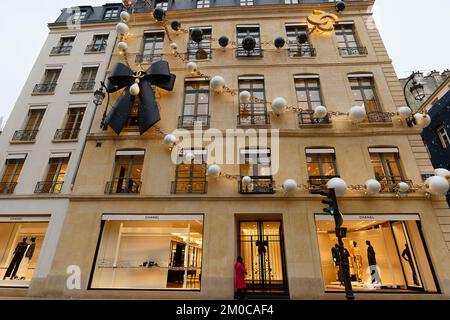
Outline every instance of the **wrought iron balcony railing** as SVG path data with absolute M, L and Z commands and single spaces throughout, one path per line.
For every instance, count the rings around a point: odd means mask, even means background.
M 300 46 L 290 45 L 288 51 L 289 56 L 292 57 L 315 57 L 316 55 L 316 50 L 314 47 L 310 46 Z
M 270 118 L 267 112 L 259 113 L 244 113 L 241 109 L 241 113 L 238 116 L 238 125 L 241 126 L 247 126 L 270 125 Z
M 54 139 L 55 140 L 76 140 L 78 137 L 80 130 L 81 129 L 77 129 L 73 128 L 75 129 L 59 129 L 55 132 Z
M 91 91 L 93 90 L 95 86 L 95 82 L 91 81 L 86 81 L 82 82 L 75 82 L 72 87 L 72 92 L 87 91 Z
M 8 183 L 4 182 L 0 182 L 0 194 L 12 194 L 14 191 L 17 184 L 16 182 L 10 182 Z
M 332 175 L 334 176 L 310 176 L 308 180 L 308 184 L 311 191 L 318 190 L 322 190 L 327 189 L 327 184 L 330 179 L 335 178 L 340 176 Z
M 263 52 L 261 48 L 259 47 L 257 47 L 250 51 L 245 50 L 243 47 L 238 47 L 236 50 L 236 56 L 237 58 L 246 57 L 259 57 L 257 58 L 263 57 Z
M 87 46 L 85 52 L 88 53 L 101 53 L 106 51 L 107 44 L 91 44 Z
M 17 132 L 16 130 L 13 136 L 12 141 L 16 141 L 29 142 L 35 141 L 38 130 L 18 130 Z
M 210 116 L 208 115 L 184 115 L 179 117 L 178 126 L 178 128 L 193 128 L 197 127 L 208 128 L 210 124 Z
M 37 183 L 34 193 L 41 194 L 47 193 L 51 194 L 55 194 L 60 193 L 64 182 L 46 181 L 41 181 Z
M 275 183 L 272 177 L 273 176 L 252 176 L 251 179 L 252 179 L 250 184 L 248 185 L 244 185 L 240 179 L 239 184 L 239 193 L 244 194 L 274 194 L 275 192 L 274 187 Z
M 413 182 L 410 180 L 406 180 L 401 177 L 397 176 L 391 177 L 382 177 L 380 176 L 376 178 L 380 183 L 382 187 L 381 192 L 386 193 L 395 193 L 399 192 L 399 188 L 398 183 L 403 182 L 407 183 L 410 187 L 409 192 L 413 192 Z
M 36 84 L 34 88 L 33 93 L 44 94 L 52 93 L 55 91 L 57 83 L 55 82 L 50 82 L 52 83 L 48 83 Z
M 53 55 L 59 55 L 70 54 L 71 50 L 72 50 L 73 46 L 57 46 L 52 48 L 51 53 Z
M 137 54 L 136 57 L 135 62 L 138 63 L 143 63 L 143 64 L 147 63 L 151 63 L 156 62 L 161 60 L 162 58 L 161 54 Z
M 392 118 L 389 112 L 370 112 L 368 113 L 367 114 L 367 118 L 369 123 L 390 123 L 392 122 Z
M 319 119 L 314 117 L 314 111 L 312 110 L 306 110 L 304 111 L 299 112 L 298 116 L 299 120 L 299 125 L 322 125 L 331 124 L 331 119 L 328 113 L 324 119 Z
M 172 182 L 171 189 L 171 194 L 207 194 L 207 189 L 208 183 L 205 179 L 205 176 L 200 178 L 182 178 L 184 179 L 179 178 L 175 181 Z
M 118 178 L 111 181 L 107 182 L 105 190 L 105 194 L 139 194 L 140 192 L 141 187 L 142 183 L 140 180 L 123 178 Z
M 368 54 L 367 49 L 366 47 L 343 47 L 338 49 L 341 56 L 347 56 L 362 55 L 366 55 Z

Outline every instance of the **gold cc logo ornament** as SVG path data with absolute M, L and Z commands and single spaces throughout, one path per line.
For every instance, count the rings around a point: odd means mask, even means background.
M 338 17 L 334 14 L 326 12 L 319 10 L 314 10 L 312 15 L 310 15 L 307 19 L 308 23 L 313 27 L 311 31 L 311 32 L 316 28 L 317 28 L 322 31 L 326 32 L 333 31 L 335 22 L 339 21 L 338 20 Z
M 140 79 L 144 77 L 145 76 L 145 72 L 143 71 L 137 71 L 133 73 L 133 77 L 137 79 Z

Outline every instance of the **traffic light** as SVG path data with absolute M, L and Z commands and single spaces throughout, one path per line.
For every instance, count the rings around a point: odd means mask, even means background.
M 323 190 L 319 192 L 319 194 L 326 197 L 327 198 L 321 201 L 322 203 L 327 205 L 328 207 L 323 209 L 324 212 L 333 216 L 335 221 L 336 228 L 340 228 L 341 227 L 343 223 L 343 219 L 342 215 L 339 210 L 337 201 L 335 191 L 334 189 L 330 189 L 326 190 Z

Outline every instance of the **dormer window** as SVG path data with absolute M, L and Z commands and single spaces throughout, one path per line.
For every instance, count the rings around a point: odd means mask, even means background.
M 117 7 L 113 7 L 115 8 L 108 8 L 105 10 L 104 19 L 105 20 L 110 20 L 117 19 L 119 16 L 119 8 Z

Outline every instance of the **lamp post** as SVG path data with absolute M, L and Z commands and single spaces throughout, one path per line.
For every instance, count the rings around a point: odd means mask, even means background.
M 103 81 L 101 83 L 101 88 L 96 90 L 94 93 L 94 98 L 93 102 L 96 106 L 97 107 L 103 104 L 104 99 L 106 95 L 103 89 L 104 87 L 106 90 L 106 87 Z M 108 96 L 108 102 L 105 108 L 102 118 L 100 126 L 103 130 L 106 130 L 106 127 L 104 122 L 106 117 L 107 110 L 109 103 L 109 93 Z
M 404 93 L 404 96 L 408 107 L 411 109 L 412 113 L 414 113 L 414 111 L 409 102 L 407 94 L 407 89 L 410 82 L 412 84 L 410 85 L 409 90 L 412 95 L 416 101 L 422 101 L 425 97 L 424 86 L 416 81 L 415 76 L 420 73 L 418 72 L 413 72 L 409 77 L 405 84 L 403 89 Z M 406 120 L 409 127 L 412 127 L 416 122 L 413 116 L 412 116 L 407 119 Z

